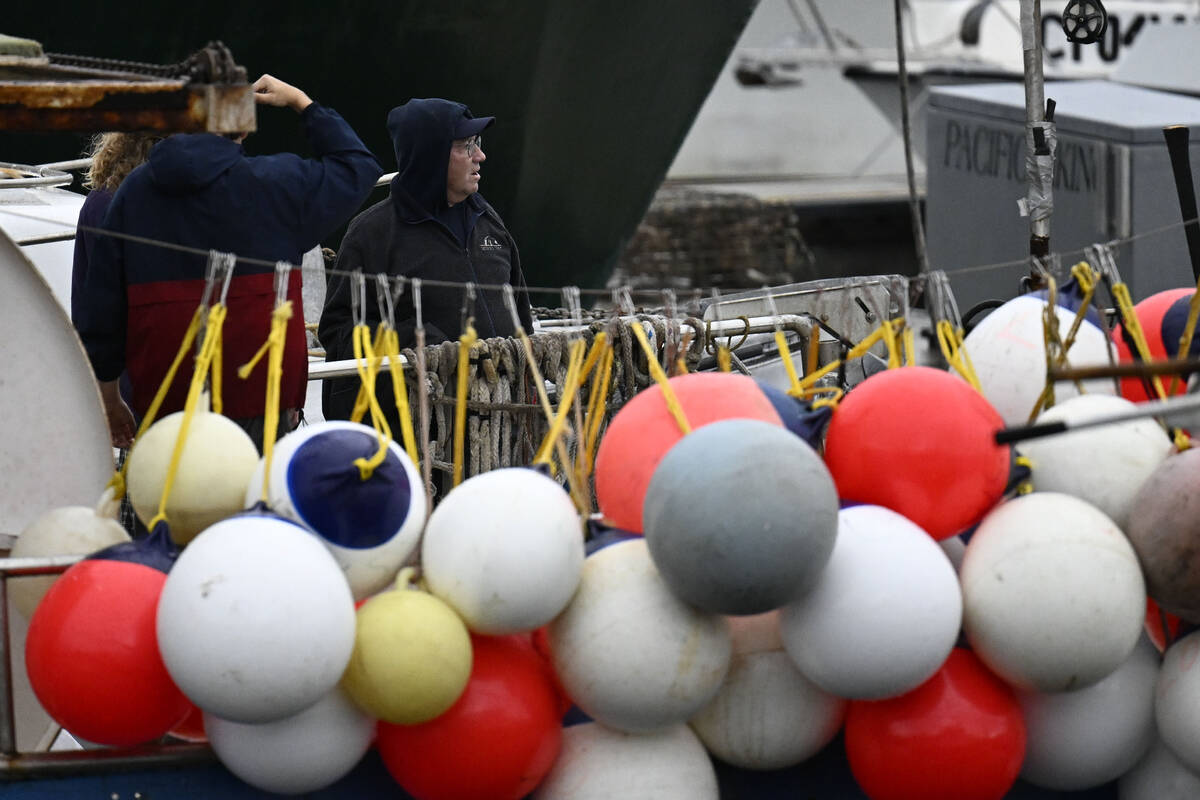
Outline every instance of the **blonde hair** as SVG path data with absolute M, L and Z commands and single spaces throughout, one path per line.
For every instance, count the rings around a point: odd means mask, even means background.
M 114 192 L 126 177 L 138 166 L 145 162 L 153 145 L 162 139 L 163 135 L 159 133 L 135 133 L 112 132 L 97 134 L 91 141 L 89 150 L 92 158 L 92 163 L 85 174 L 84 187 L 90 189 L 106 189 Z

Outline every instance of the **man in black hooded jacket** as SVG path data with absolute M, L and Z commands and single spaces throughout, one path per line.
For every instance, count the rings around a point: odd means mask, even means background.
M 480 133 L 494 122 L 494 117 L 474 117 L 464 104 L 436 98 L 414 99 L 391 110 L 386 121 L 394 146 L 399 171 L 391 184 L 390 197 L 359 214 L 350 225 L 340 247 L 318 331 L 328 362 L 353 358 L 349 272 L 360 270 L 367 276 L 366 320 L 373 332 L 379 321 L 374 274 L 382 274 L 486 286 L 512 285 L 522 327 L 532 333 L 532 321 L 516 244 L 497 212 L 479 195 L 480 167 L 486 159 Z M 455 339 L 462 334 L 464 287 L 422 286 L 422 316 L 428 345 Z M 478 289 L 472 313 L 479 338 L 512 336 L 516 331 L 500 289 Z M 327 419 L 348 419 L 361 383 L 356 377 L 324 381 L 323 410 Z M 415 313 L 412 290 L 407 286 L 396 308 L 396 327 L 402 349 L 415 343 Z M 390 380 L 377 382 L 377 397 L 392 423 L 396 420 Z

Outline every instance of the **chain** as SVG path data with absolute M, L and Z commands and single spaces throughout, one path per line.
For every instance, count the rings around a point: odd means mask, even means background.
M 164 65 L 124 60 L 56 53 L 45 53 L 51 64 L 91 70 L 122 72 L 169 79 L 183 79 L 197 83 L 246 83 L 247 77 L 245 69 L 235 63 L 229 50 L 221 41 L 212 41 L 204 48 L 194 53 L 185 60 L 174 64 Z

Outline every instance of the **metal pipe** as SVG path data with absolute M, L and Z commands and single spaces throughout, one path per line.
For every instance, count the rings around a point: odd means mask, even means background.
M 0 782 L 33 779 L 61 778 L 79 775 L 162 768 L 175 768 L 216 764 L 217 759 L 210 746 L 203 744 L 187 743 L 183 744 L 149 745 L 132 748 L 51 752 L 21 754 L 14 757 L 0 757 Z
M 49 187 L 67 185 L 73 182 L 74 177 L 68 173 L 45 166 L 37 167 L 28 165 L 5 162 L 0 162 L 0 168 L 24 173 L 24 177 L 14 178 L 6 178 L 0 181 L 0 187 L 9 188 Z
M 1001 429 L 995 433 L 994 439 L 997 444 L 1011 444 L 1031 439 L 1060 434 L 1151 417 L 1160 417 L 1167 420 L 1189 412 L 1200 410 L 1200 395 L 1191 394 L 1168 399 L 1138 403 L 1134 409 L 1096 418 L 1071 422 L 1059 421 L 1032 424 Z
M 73 241 L 76 237 L 76 230 L 72 230 L 54 234 L 47 234 L 23 239 L 16 242 L 18 246 L 23 246 L 44 244 L 62 241 Z
M 786 314 L 782 315 L 749 318 L 749 326 L 740 319 L 707 321 L 703 330 L 696 330 L 697 337 L 702 333 L 722 336 L 746 333 L 772 333 L 777 326 L 791 329 L 801 334 L 808 333 L 816 323 L 810 317 L 803 315 Z M 329 362 L 309 362 L 309 381 L 354 376 L 358 375 L 358 362 L 352 359 Z M 569 332 L 584 330 L 588 327 L 572 324 L 554 325 L 556 331 Z M 380 359 L 380 369 L 390 366 L 390 361 L 386 356 Z M 676 326 L 691 325 L 685 319 L 675 320 Z M 620 317 L 621 321 L 637 321 L 637 316 Z M 407 359 L 400 355 L 402 367 L 408 365 Z
M 71 160 L 41 164 L 35 166 L 39 170 L 50 170 L 69 171 L 86 168 L 90 166 L 93 159 L 89 157 Z
M 905 153 L 906 176 L 908 185 L 910 214 L 919 273 L 928 273 L 929 267 L 923 222 L 916 184 L 908 92 L 909 86 L 903 30 L 903 15 L 902 0 L 894 0 L 894 10 L 901 121 Z
M 0 699 L 0 756 L 11 756 L 17 753 L 15 712 L 13 694 L 13 681 L 10 648 L 10 632 L 8 614 L 7 591 L 7 575 L 0 570 L 0 689 L 4 693 Z
M 1026 156 L 1027 178 L 1031 192 L 1035 189 L 1048 191 L 1051 187 L 1043 187 L 1035 155 L 1034 129 L 1043 127 L 1045 120 L 1045 109 L 1040 0 L 1020 0 L 1020 23 L 1022 39 L 1026 112 Z M 1030 255 L 1041 259 L 1049 254 L 1050 219 L 1048 213 L 1042 215 L 1037 207 L 1029 208 L 1031 230 L 1030 241 Z
M 71 565 L 83 559 L 81 555 L 9 558 L 0 559 L 0 693 L 0 764 L 17 755 L 16 725 L 13 695 L 13 684 L 8 606 L 7 579 L 13 576 L 43 575 L 61 573 Z M 5 770 L 0 768 L 0 778 Z

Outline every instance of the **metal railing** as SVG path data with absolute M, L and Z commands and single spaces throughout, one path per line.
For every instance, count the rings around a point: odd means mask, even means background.
M 145 769 L 216 764 L 216 756 L 207 744 L 187 743 L 156 743 L 124 748 L 105 748 L 61 751 L 20 752 L 17 742 L 17 724 L 15 708 L 11 637 L 9 618 L 7 582 L 9 578 L 60 574 L 86 556 L 59 556 L 44 557 L 0 558 L 0 686 L 4 695 L 0 698 L 0 782 Z

